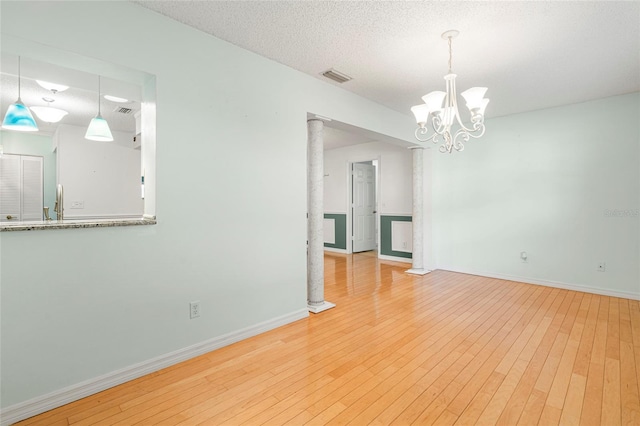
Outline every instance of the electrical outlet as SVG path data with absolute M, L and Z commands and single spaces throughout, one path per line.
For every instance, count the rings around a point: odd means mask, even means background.
M 528 259 L 528 256 L 526 252 L 524 251 L 523 250 L 520 254 L 521 261 L 524 263 L 527 263 Z
M 72 201 L 70 207 L 72 209 L 84 209 L 84 201 Z
M 195 302 L 190 302 L 190 319 L 192 319 L 200 317 L 201 312 L 200 307 L 200 302 L 198 301 L 193 301 Z
M 605 272 L 606 270 L 606 263 L 604 262 L 600 262 L 597 267 L 597 271 L 601 272 Z

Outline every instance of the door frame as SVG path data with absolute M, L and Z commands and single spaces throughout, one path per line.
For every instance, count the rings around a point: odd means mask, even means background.
M 380 207 L 379 203 L 381 191 L 381 181 L 380 177 L 381 167 L 381 155 L 374 156 L 368 155 L 362 158 L 349 159 L 345 164 L 347 189 L 346 194 L 347 200 L 347 254 L 353 254 L 353 193 L 352 170 L 352 165 L 355 163 L 369 162 L 370 161 L 375 162 L 375 181 L 376 185 L 375 192 L 375 229 L 376 251 L 379 250 L 380 244 L 379 219 L 380 213 Z

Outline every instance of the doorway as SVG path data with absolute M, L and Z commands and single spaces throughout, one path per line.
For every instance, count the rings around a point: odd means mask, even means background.
M 355 162 L 351 163 L 350 178 L 350 198 L 352 225 L 351 228 L 352 253 L 358 253 L 362 252 L 373 251 L 377 249 L 377 214 L 378 160 L 370 160 L 372 161 Z

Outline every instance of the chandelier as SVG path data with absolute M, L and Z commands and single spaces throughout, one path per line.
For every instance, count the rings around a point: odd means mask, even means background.
M 487 87 L 473 87 L 461 93 L 466 102 L 466 106 L 470 113 L 470 127 L 466 127 L 462 122 L 458 107 L 455 79 L 457 75 L 452 73 L 452 39 L 458 36 L 459 30 L 448 30 L 441 35 L 443 39 L 448 40 L 449 52 L 448 73 L 444 77 L 446 84 L 446 92 L 438 91 L 433 91 L 422 97 L 424 104 L 418 105 L 411 108 L 419 126 L 415 132 L 415 137 L 422 142 L 431 141 L 436 144 L 440 144 L 439 151 L 443 153 L 451 153 L 453 149 L 461 152 L 464 148 L 464 143 L 468 142 L 470 138 L 479 138 L 485 133 L 484 112 L 489 101 L 484 95 L 487 90 Z M 433 133 L 428 135 L 429 131 L 427 123 L 430 117 Z M 457 130 L 452 127 L 457 123 Z

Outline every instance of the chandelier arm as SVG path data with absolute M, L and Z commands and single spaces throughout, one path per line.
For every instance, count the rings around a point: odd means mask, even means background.
M 468 131 L 470 137 L 477 138 L 479 138 L 483 136 L 485 132 L 485 128 L 483 120 L 481 120 L 473 123 L 473 127 L 472 129 Z
M 415 136 L 418 141 L 422 142 L 426 142 L 430 140 L 432 140 L 438 135 L 432 135 L 428 137 L 424 137 L 428 134 L 428 129 L 425 125 L 425 127 L 418 127 L 415 132 Z
M 464 150 L 464 143 L 467 143 L 472 135 L 468 132 L 464 130 L 461 129 L 457 131 L 453 140 L 453 147 L 459 152 Z
M 458 123 L 460 127 L 459 131 L 464 131 L 470 134 L 470 136 L 476 138 L 481 137 L 484 133 L 484 123 L 480 122 L 475 122 L 471 128 L 468 128 L 461 123 L 458 119 Z M 479 130 L 481 134 L 475 135 L 474 133 L 478 132 Z
M 435 133 L 439 135 L 443 135 L 445 133 L 446 127 L 443 120 L 442 119 L 442 112 L 438 115 L 432 115 L 431 125 Z
M 463 123 L 461 119 L 461 115 L 459 111 L 457 99 L 457 92 L 455 84 L 455 80 L 453 80 L 453 104 L 456 120 L 461 129 L 465 131 L 470 133 L 476 131 L 475 125 L 471 128 L 467 128 Z M 472 116 L 472 120 L 473 122 L 473 118 Z
M 455 119 L 461 129 L 463 129 L 468 132 L 472 132 L 476 130 L 473 128 L 468 128 L 463 124 L 458 104 L 457 92 L 457 88 L 455 78 L 454 78 L 447 82 L 447 92 L 450 97 L 450 101 L 448 102 L 447 106 L 452 108 L 451 110 L 454 115 Z M 451 120 L 453 125 L 454 120 Z

